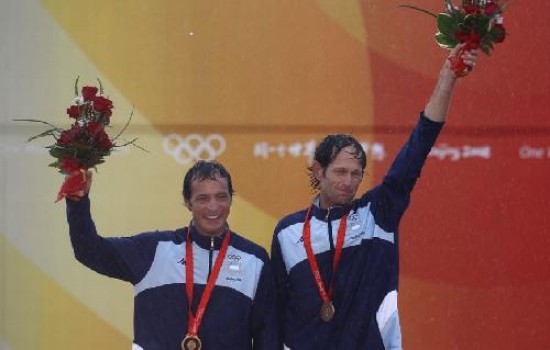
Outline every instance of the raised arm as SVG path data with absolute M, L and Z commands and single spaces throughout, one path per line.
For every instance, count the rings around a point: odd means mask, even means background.
M 71 242 L 76 259 L 89 268 L 101 274 L 126 281 L 134 284 L 139 281 L 149 268 L 151 258 L 154 254 L 157 239 L 155 234 L 146 234 L 130 237 L 112 237 L 106 238 L 99 235 L 92 219 L 88 194 L 91 184 L 91 171 L 87 176 L 87 187 L 85 191 L 68 194 L 66 199 L 67 209 L 67 217 Z
M 446 60 L 439 74 L 439 78 L 432 94 L 426 106 L 409 138 L 396 157 L 383 181 L 381 186 L 376 188 L 377 197 L 382 204 L 377 206 L 379 223 L 383 224 L 385 229 L 389 231 L 396 230 L 402 214 L 408 206 L 410 194 L 414 187 L 429 153 L 437 138 L 446 119 L 453 88 L 457 78 L 450 67 L 450 61 Z M 468 51 L 463 56 L 466 65 L 473 68 L 477 57 L 477 51 Z M 461 46 L 457 46 L 450 54 L 454 55 L 460 50 Z
M 443 122 L 446 120 L 451 98 L 453 88 L 457 78 L 456 78 L 454 73 L 451 69 L 449 60 L 447 58 L 439 74 L 439 78 L 432 94 L 425 108 L 424 113 L 427 118 L 436 122 Z M 465 51 L 463 57 L 465 64 L 473 69 L 477 58 L 477 50 Z M 456 55 L 462 46 L 461 44 L 452 50 L 450 56 Z

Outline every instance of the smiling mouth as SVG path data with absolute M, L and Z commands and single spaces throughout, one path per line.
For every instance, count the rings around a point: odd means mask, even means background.
M 354 194 L 353 191 L 349 191 L 343 190 L 339 192 L 342 192 L 340 193 L 346 196 L 352 196 Z

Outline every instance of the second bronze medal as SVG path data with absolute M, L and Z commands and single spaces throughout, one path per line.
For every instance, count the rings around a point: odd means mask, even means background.
M 335 309 L 331 301 L 327 302 L 324 302 L 321 307 L 321 310 L 320 314 L 321 318 L 323 321 L 327 322 L 331 321 L 334 316 L 335 313 Z
M 182 350 L 201 350 L 202 346 L 200 339 L 196 336 L 191 336 L 187 335 L 184 339 L 181 344 Z
M 335 309 L 332 303 L 332 297 L 334 277 L 336 273 L 342 252 L 345 240 L 346 222 L 349 212 L 345 213 L 340 220 L 340 224 L 338 230 L 337 242 L 335 252 L 333 259 L 332 268 L 333 275 L 327 293 L 323 280 L 322 281 L 320 270 L 311 243 L 310 215 L 312 207 L 310 207 L 306 214 L 303 231 L 303 243 L 313 276 L 323 302 L 320 312 L 321 319 L 326 322 L 330 322 L 333 318 L 335 313 Z

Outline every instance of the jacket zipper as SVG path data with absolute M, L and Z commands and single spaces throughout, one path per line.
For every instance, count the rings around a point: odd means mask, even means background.
M 329 206 L 325 219 L 327 220 L 328 230 L 328 234 L 330 249 L 330 253 L 331 258 L 330 261 L 332 261 L 334 257 L 334 253 L 335 249 L 334 245 L 333 240 L 332 226 L 330 218 L 330 212 L 331 208 Z M 328 277 L 326 285 L 330 285 L 332 277 L 332 272 L 333 274 L 332 268 L 329 269 Z
M 328 229 L 329 243 L 330 247 L 330 251 L 333 252 L 335 248 L 334 247 L 333 239 L 332 228 L 330 217 L 330 212 L 331 208 L 329 207 L 326 214 L 325 218 L 327 221 Z
M 208 277 L 207 281 L 210 277 L 212 267 L 213 253 L 215 246 L 215 238 L 213 237 L 211 237 L 210 247 L 209 256 L 209 268 Z

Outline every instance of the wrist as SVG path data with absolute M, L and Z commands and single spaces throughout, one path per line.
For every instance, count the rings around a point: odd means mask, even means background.
M 441 92 L 445 92 L 450 93 L 452 90 L 456 81 L 456 76 L 455 74 L 450 67 L 449 63 L 447 61 L 444 66 L 441 70 L 439 74 L 439 77 L 438 88 Z

